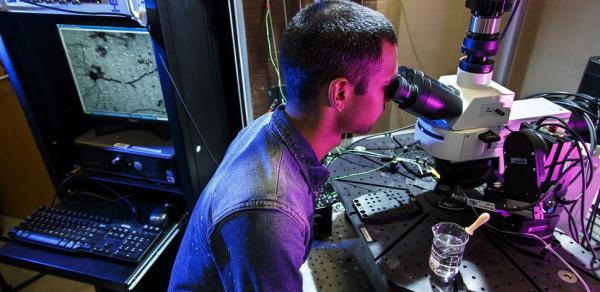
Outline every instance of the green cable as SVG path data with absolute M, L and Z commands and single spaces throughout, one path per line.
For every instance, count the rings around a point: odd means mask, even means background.
M 271 44 L 270 43 L 269 22 L 269 18 L 271 17 L 270 8 L 266 9 L 265 21 L 267 40 L 268 49 L 269 53 L 269 58 L 272 64 L 277 76 L 277 81 L 279 90 L 282 100 L 282 104 L 285 104 L 287 101 L 282 89 L 280 73 L 278 68 L 274 61 L 272 54 Z
M 345 150 L 345 152 L 355 154 L 362 154 L 366 156 L 376 157 L 381 158 L 387 158 L 391 156 L 379 153 L 372 152 L 370 151 L 363 150 L 347 149 L 349 150 Z
M 372 169 L 368 171 L 351 174 L 348 175 L 331 178 L 331 180 L 337 180 L 346 178 L 359 175 L 362 175 L 374 172 L 379 170 L 393 163 L 396 163 L 398 158 L 400 158 L 401 155 L 399 155 L 395 157 L 390 161 L 374 169 Z

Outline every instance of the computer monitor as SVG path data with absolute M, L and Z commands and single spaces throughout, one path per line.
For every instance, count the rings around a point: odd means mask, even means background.
M 140 121 L 167 121 L 167 115 L 154 57 L 150 36 L 147 30 L 142 28 L 95 26 L 63 24 L 57 24 L 58 30 L 76 87 L 84 113 L 92 116 Z

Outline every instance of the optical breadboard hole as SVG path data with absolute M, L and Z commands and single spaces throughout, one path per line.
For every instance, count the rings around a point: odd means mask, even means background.
M 309 255 L 308 263 L 318 291 L 372 291 L 374 290 L 366 275 L 350 251 L 346 243 L 357 239 L 357 235 L 352 226 L 345 218 L 345 211 L 341 203 L 337 203 L 333 205 L 332 226 L 332 232 L 330 236 L 321 241 L 315 241 Z

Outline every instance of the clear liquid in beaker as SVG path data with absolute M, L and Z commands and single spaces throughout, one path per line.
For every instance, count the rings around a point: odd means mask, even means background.
M 431 253 L 429 260 L 429 264 L 432 271 L 437 275 L 445 279 L 448 279 L 454 277 L 458 271 L 464 251 L 465 245 L 469 237 L 456 236 L 451 234 L 440 233 L 442 234 L 435 234 L 433 241 Z

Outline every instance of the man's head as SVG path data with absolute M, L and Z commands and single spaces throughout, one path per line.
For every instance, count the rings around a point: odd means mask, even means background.
M 318 98 L 326 99 L 327 105 L 338 111 L 341 130 L 351 132 L 360 133 L 368 131 L 383 110 L 385 86 L 390 82 L 397 70 L 396 51 L 396 35 L 390 22 L 381 14 L 368 8 L 349 1 L 321 1 L 304 8 L 294 16 L 284 34 L 281 49 L 282 69 L 285 77 L 287 97 L 290 103 L 307 112 L 316 110 L 323 101 Z

